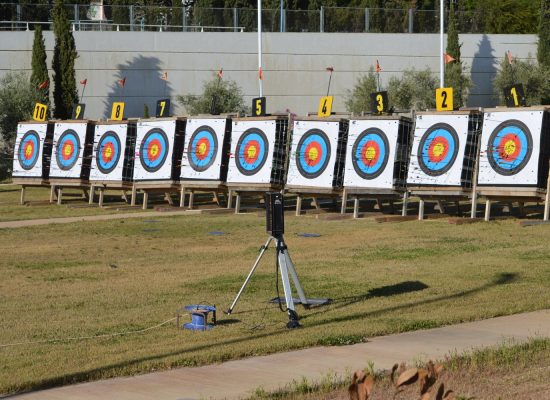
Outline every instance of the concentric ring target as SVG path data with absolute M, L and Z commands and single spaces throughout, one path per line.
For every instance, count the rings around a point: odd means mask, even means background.
M 140 160 L 144 169 L 149 172 L 156 172 L 163 166 L 169 151 L 169 144 L 167 134 L 161 129 L 157 128 L 153 128 L 146 133 L 140 147 Z
M 104 174 L 108 174 L 116 168 L 121 154 L 121 144 L 118 135 L 112 131 L 108 131 L 102 135 L 98 142 L 96 154 L 96 160 L 98 169 Z
M 321 175 L 325 170 L 329 163 L 331 152 L 331 148 L 329 138 L 324 132 L 319 129 L 314 128 L 309 130 L 303 135 L 298 143 L 296 157 L 296 162 L 298 170 L 305 178 L 312 179 Z
M 352 148 L 352 164 L 357 174 L 364 179 L 373 179 L 379 176 L 384 170 L 387 164 L 389 148 L 388 140 L 383 131 L 377 128 L 370 128 L 361 133 L 356 140 Z
M 439 176 L 447 172 L 453 165 L 457 157 L 459 146 L 459 141 L 458 136 L 454 128 L 445 123 L 439 123 L 430 127 L 421 138 L 419 146 L 418 156 L 419 166 L 424 173 L 430 176 Z
M 32 130 L 25 133 L 20 142 L 18 152 L 18 157 L 19 163 L 24 170 L 31 170 L 36 164 L 38 160 L 40 151 L 39 150 L 40 140 L 39 135 L 34 131 Z
M 530 131 L 525 124 L 517 120 L 509 120 L 498 125 L 489 137 L 487 152 L 489 162 L 492 168 L 498 173 L 502 175 L 509 176 L 516 174 L 524 168 L 530 159 L 532 152 L 532 136 Z
M 197 172 L 201 172 L 207 170 L 214 162 L 216 158 L 216 153 L 218 145 L 218 141 L 214 130 L 210 127 L 205 125 L 197 128 L 191 136 L 189 140 L 187 153 L 190 166 Z
M 56 154 L 56 160 L 57 164 L 60 169 L 65 171 L 69 170 L 74 167 L 78 160 L 80 151 L 80 140 L 78 135 L 73 129 L 68 129 L 61 134 L 57 143 Z
M 268 157 L 269 151 L 269 143 L 264 132 L 257 128 L 250 128 L 245 131 L 240 138 L 237 144 L 235 153 L 236 161 L 236 165 L 239 171 L 244 175 L 250 176 L 256 174 L 264 165 Z

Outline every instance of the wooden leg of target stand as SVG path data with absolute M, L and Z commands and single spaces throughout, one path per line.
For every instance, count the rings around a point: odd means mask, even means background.
M 354 199 L 354 203 L 353 218 L 356 219 L 358 218 L 359 214 L 359 196 L 355 196 Z
M 423 199 L 420 199 L 419 203 L 419 207 L 418 220 L 423 220 L 424 218 L 424 209 L 425 203 Z
M 57 205 L 61 205 L 62 203 L 62 192 L 63 188 L 61 186 L 58 188 L 57 201 Z
M 94 185 L 90 185 L 89 198 L 89 202 L 88 202 L 90 205 L 94 203 L 95 189 Z
M 235 213 L 235 214 L 239 214 L 240 210 L 241 196 L 239 192 L 236 192 Z
M 143 204 L 142 206 L 143 210 L 146 210 L 148 206 L 148 192 L 147 190 L 143 190 Z
M 347 189 L 345 189 L 343 190 L 342 199 L 341 210 L 341 214 L 345 214 L 346 213 L 348 196 L 347 191 Z
M 486 200 L 485 211 L 485 221 L 489 221 L 490 220 L 491 206 L 491 201 L 488 197 Z
M 408 193 L 406 190 L 403 194 L 402 212 L 402 216 L 407 216 L 408 198 Z
M 296 216 L 300 216 L 301 215 L 302 197 L 299 195 L 297 195 L 296 202 Z
M 52 203 L 54 202 L 55 195 L 56 189 L 55 185 L 52 185 L 51 187 L 50 194 L 50 198 L 49 202 Z
M 191 209 L 193 208 L 194 200 L 194 192 L 195 191 L 191 190 L 189 196 L 189 203 L 188 208 Z
M 131 206 L 135 206 L 136 205 L 136 201 L 137 191 L 135 184 L 132 185 L 131 200 Z
M 99 190 L 99 206 L 100 208 L 103 207 L 104 197 L 104 190 L 105 189 L 101 188 Z
M 25 192 L 26 188 L 23 184 L 21 188 L 20 199 L 20 204 L 23 205 L 25 204 Z
M 180 191 L 180 199 L 179 206 L 180 208 L 184 208 L 185 206 L 185 189 L 183 186 Z
M 231 189 L 229 189 L 227 195 L 227 209 L 231 209 L 232 208 L 233 192 Z

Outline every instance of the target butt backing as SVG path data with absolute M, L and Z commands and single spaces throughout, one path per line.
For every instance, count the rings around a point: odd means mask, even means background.
M 14 149 L 14 156 L 12 174 L 13 178 L 34 179 L 47 180 L 49 176 L 52 151 L 54 124 L 50 122 L 45 122 L 27 121 L 18 124 L 15 144 Z
M 95 122 L 86 120 L 55 121 L 53 144 L 53 151 L 50 169 L 50 178 L 61 179 L 73 179 L 88 180 L 90 175 L 93 146 L 93 141 L 95 126 Z

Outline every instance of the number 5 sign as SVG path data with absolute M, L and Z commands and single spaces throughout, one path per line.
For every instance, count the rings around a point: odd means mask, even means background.
M 453 90 L 452 86 L 447 88 L 436 88 L 436 111 L 453 111 Z

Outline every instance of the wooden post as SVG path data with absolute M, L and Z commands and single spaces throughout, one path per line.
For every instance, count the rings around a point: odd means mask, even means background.
M 227 206 L 228 209 L 230 209 L 232 208 L 233 192 L 231 189 L 228 189 Z
M 169 192 L 165 192 L 165 200 L 168 202 L 169 206 L 173 206 L 173 202 L 171 197 L 171 193 Z
M 20 200 L 20 204 L 23 205 L 25 204 L 25 192 L 26 188 L 23 184 L 21 188 Z
M 402 216 L 407 216 L 408 198 L 408 191 L 405 191 L 403 194 L 402 214 Z
M 131 206 L 135 206 L 136 205 L 136 201 L 137 191 L 135 183 L 132 185 L 131 200 Z
M 100 208 L 103 207 L 104 195 L 104 188 L 99 188 L 99 206 Z
M 146 210 L 148 206 L 148 192 L 149 191 L 145 190 L 143 192 L 143 204 L 142 206 L 143 210 Z
M 93 184 L 91 185 L 90 186 L 90 191 L 89 200 L 89 204 L 93 204 L 94 200 L 95 188 Z
M 486 200 L 485 211 L 485 221 L 489 221 L 490 219 L 490 215 L 491 201 L 488 197 Z
M 182 185 L 180 192 L 180 200 L 179 207 L 181 208 L 185 207 L 185 189 Z
M 424 218 L 424 203 L 425 203 L 423 199 L 421 198 L 419 202 L 419 209 L 418 220 L 423 220 Z
M 296 200 L 296 216 L 300 216 L 301 214 L 302 198 L 298 193 Z
M 444 214 L 445 212 L 445 208 L 443 202 L 444 201 L 438 200 L 437 199 L 437 203 L 440 213 L 440 214 Z
M 347 189 L 345 187 L 343 190 L 342 199 L 341 210 L 341 214 L 345 214 L 346 213 L 347 203 L 347 197 L 348 197 L 347 193 Z
M 194 192 L 195 191 L 191 190 L 189 196 L 189 203 L 188 208 L 191 209 L 193 208 L 194 200 Z
M 383 212 L 383 204 L 380 198 L 376 198 L 376 205 L 379 211 Z
M 359 214 L 359 196 L 355 196 L 354 199 L 354 205 L 353 218 L 358 218 Z
M 55 185 L 52 185 L 51 187 L 50 194 L 50 198 L 49 202 L 52 203 L 54 202 L 55 193 L 56 189 Z
M 58 191 L 57 205 L 61 205 L 62 203 L 62 189 L 64 188 L 60 187 L 59 186 Z
M 240 192 L 236 192 L 235 213 L 235 214 L 239 214 L 240 210 L 241 197 Z

